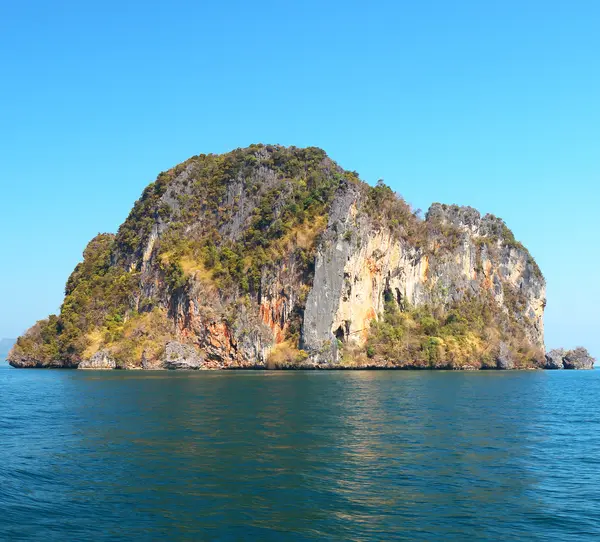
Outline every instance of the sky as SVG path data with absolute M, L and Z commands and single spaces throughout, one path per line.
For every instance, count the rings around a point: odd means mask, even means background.
M 115 232 L 144 188 L 161 172 L 197 153 L 219 153 L 256 143 L 321 147 L 344 168 L 356 171 L 371 184 L 381 178 L 415 207 L 426 210 L 433 201 L 466 205 L 501 216 L 533 254 L 547 279 L 546 346 L 586 346 L 600 358 L 600 233 L 598 211 L 600 204 L 600 1 L 507 0 L 489 3 L 478 0 L 256 2 L 21 0 L 0 3 L 0 337 L 15 337 L 37 320 L 59 310 L 66 280 L 89 240 L 99 232 Z

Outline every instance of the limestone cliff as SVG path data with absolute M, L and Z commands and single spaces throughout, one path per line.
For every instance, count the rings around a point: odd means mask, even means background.
M 524 248 L 516 242 L 501 220 L 490 215 L 482 216 L 472 208 L 433 204 L 425 219 L 426 239 L 417 245 L 399 237 L 388 227 L 375 225 L 369 216 L 361 212 L 363 196 L 359 190 L 346 189 L 334 203 L 328 227 L 317 252 L 315 276 L 304 315 L 304 347 L 324 362 L 338 358 L 340 342 L 359 348 L 368 341 L 372 321 L 378 318 L 384 311 L 386 296 L 402 311 L 411 306 L 449 309 L 467 298 L 492 299 L 508 321 L 522 333 L 526 344 L 538 350 L 534 357 L 537 365 L 544 347 L 543 316 L 545 304 L 545 282 L 535 262 Z M 447 359 L 440 359 L 439 366 L 455 366 Z M 322 349 L 325 344 L 333 345 L 332 349 Z M 491 348 L 500 348 L 500 341 Z M 496 363 L 499 352 L 494 352 Z M 395 360 L 385 360 L 395 365 Z
M 502 220 L 469 208 L 434 204 L 422 220 L 385 185 L 368 186 L 353 172 L 344 171 L 319 149 L 255 145 L 223 155 L 199 155 L 162 174 L 145 191 L 116 235 L 100 234 L 85 248 L 84 259 L 68 280 L 60 315 L 39 322 L 18 340 L 9 357 L 12 366 L 105 368 L 194 369 L 261 367 L 404 367 L 478 369 L 543 367 L 545 280 L 531 255 L 515 239 Z

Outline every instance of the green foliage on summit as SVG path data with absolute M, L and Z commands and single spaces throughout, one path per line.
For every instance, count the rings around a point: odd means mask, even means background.
M 410 243 L 417 248 L 424 247 L 426 242 L 426 224 L 418 218 L 418 212 L 413 211 L 408 203 L 381 180 L 374 186 L 368 186 L 364 206 L 364 210 L 370 217 L 375 227 L 390 229 L 392 233 Z
M 148 188 L 117 236 L 117 245 L 123 253 L 140 254 L 155 222 L 150 223 L 145 218 L 149 212 L 160 220 L 160 210 L 168 220 L 168 226 L 162 234 L 158 251 L 167 284 L 173 290 L 184 286 L 189 271 L 199 272 L 212 280 L 217 287 L 227 290 L 239 288 L 242 293 L 257 293 L 264 268 L 274 265 L 287 255 L 292 244 L 297 257 L 308 269 L 312 263 L 314 246 L 318 233 L 313 226 L 318 223 L 323 229 L 328 208 L 341 181 L 358 182 L 358 178 L 336 166 L 320 148 L 303 149 L 256 145 L 224 155 L 202 155 L 192 158 L 177 168 L 161 175 L 155 185 Z M 311 242 L 297 241 L 295 234 L 312 236 Z M 160 197 L 166 194 L 170 205 L 160 204 Z M 167 193 L 171 185 L 173 194 Z

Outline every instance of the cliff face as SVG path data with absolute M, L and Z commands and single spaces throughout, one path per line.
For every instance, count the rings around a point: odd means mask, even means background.
M 373 188 L 360 181 L 355 173 L 344 171 L 319 150 L 256 145 L 220 156 L 200 155 L 161 175 L 145 191 L 116 236 L 101 234 L 87 246 L 83 259 L 69 279 L 61 314 L 37 323 L 16 344 L 8 359 L 16 367 L 146 368 L 339 367 L 381 367 L 521 368 L 543 366 L 545 282 L 534 260 L 498 217 L 482 216 L 474 209 L 434 204 L 422 221 L 383 183 Z
M 386 298 L 402 312 L 409 307 L 427 307 L 431 310 L 444 312 L 468 300 L 489 301 L 495 304 L 499 314 L 495 326 L 502 336 L 510 328 L 522 335 L 520 349 L 524 345 L 538 351 L 532 357 L 537 365 L 544 347 L 543 315 L 545 304 L 545 282 L 537 266 L 526 250 L 516 242 L 502 221 L 490 215 L 483 217 L 474 209 L 434 204 L 428 211 L 424 225 L 428 236 L 417 245 L 397 237 L 388 227 L 376 226 L 370 218 L 361 213 L 361 194 L 355 190 L 347 190 L 334 203 L 328 228 L 318 249 L 315 276 L 304 315 L 304 347 L 314 354 L 323 351 L 323 345 L 330 343 L 338 345 L 320 357 L 324 362 L 336 356 L 340 341 L 359 349 L 368 342 L 371 331 L 371 323 L 385 312 Z M 495 343 L 490 335 L 490 351 L 493 355 L 492 365 L 499 360 L 501 347 L 506 350 L 506 338 Z M 434 365 L 463 367 L 460 359 L 453 363 L 446 357 Z M 417 366 L 428 366 L 419 362 Z

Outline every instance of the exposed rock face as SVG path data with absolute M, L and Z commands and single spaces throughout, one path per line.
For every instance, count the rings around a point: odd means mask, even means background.
M 17 352 L 15 352 L 14 349 L 9 352 L 8 359 L 10 365 L 16 368 L 76 368 L 77 366 L 62 360 L 41 360 L 33 358 L 27 355 L 23 355 Z
M 545 369 L 559 370 L 564 368 L 563 364 L 563 360 L 565 356 L 565 350 L 561 348 L 562 349 L 554 349 L 549 352 L 545 355 L 546 361 Z
M 579 347 L 574 350 L 567 352 L 563 359 L 563 365 L 565 369 L 593 369 L 596 360 L 590 356 L 589 352 L 585 348 Z
M 166 346 L 166 350 L 164 363 L 164 367 L 168 369 L 174 369 L 195 370 L 203 368 L 204 364 L 204 360 L 192 346 L 183 344 L 176 342 L 169 342 Z
M 102 350 L 97 352 L 88 360 L 84 360 L 78 365 L 78 369 L 101 370 L 109 370 L 117 368 L 117 364 L 115 360 L 111 358 L 109 352 Z
M 163 174 L 147 188 L 116 236 L 102 235 L 93 240 L 67 284 L 67 297 L 60 316 L 38 323 L 16 344 L 9 361 L 15 366 L 100 366 L 183 369 L 270 367 L 274 355 L 279 367 L 403 367 L 473 369 L 484 367 L 505 369 L 543 366 L 545 281 L 534 260 L 501 220 L 470 208 L 434 204 L 422 221 L 384 186 L 370 187 L 342 169 L 317 148 L 301 149 L 254 145 L 222 156 L 197 156 Z M 401 313 L 396 319 L 404 325 L 397 347 L 382 352 L 368 346 L 377 322 L 384 321 L 386 310 Z M 479 309 L 489 313 L 471 334 Z M 405 334 L 415 328 L 410 345 Z
M 584 347 L 579 347 L 574 350 L 566 351 L 563 349 L 556 349 L 552 350 L 545 355 L 546 361 L 545 368 L 554 370 L 559 369 L 565 369 L 586 370 L 593 369 L 596 361 Z
M 507 370 L 514 369 L 515 365 L 512 353 L 506 343 L 502 342 L 500 345 L 498 353 L 496 359 L 497 368 L 501 370 Z
M 391 294 L 399 306 L 446 306 L 467 296 L 488 293 L 518 320 L 531 343 L 540 349 L 544 346 L 543 317 L 545 302 L 545 282 L 535 263 L 519 244 L 506 244 L 500 236 L 505 225 L 498 219 L 489 215 L 483 217 L 474 209 L 434 204 L 427 214 L 426 224 L 443 228 L 439 232 L 434 229 L 430 235 L 433 251 L 428 253 L 398 238 L 387 227 L 377 227 L 361 212 L 362 196 L 357 189 L 346 189 L 334 200 L 328 226 L 317 252 L 314 283 L 307 300 L 304 316 L 303 345 L 314 357 L 328 363 L 337 359 L 337 340 L 362 345 L 367 339 L 370 323 L 382 313 L 386 291 Z M 455 239 L 451 247 L 444 247 L 444 228 L 450 226 Z M 518 307 L 507 307 L 508 296 L 519 296 Z

